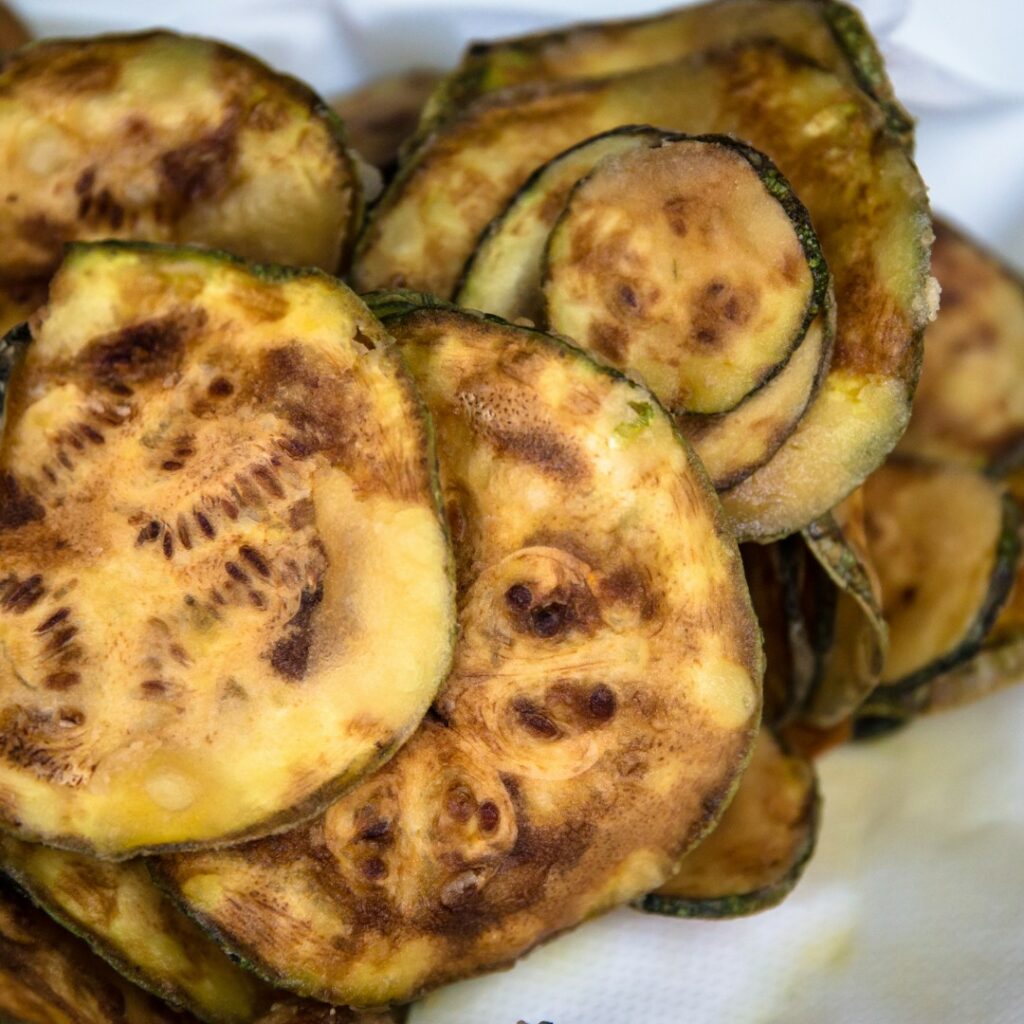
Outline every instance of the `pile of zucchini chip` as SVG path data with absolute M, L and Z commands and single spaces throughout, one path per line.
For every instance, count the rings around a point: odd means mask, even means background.
M 1015 681 L 1024 669 L 1024 281 L 989 251 L 932 215 L 913 158 L 913 122 L 894 97 L 874 42 L 854 8 L 832 0 L 717 0 L 665 14 L 474 45 L 446 76 L 418 70 L 329 103 L 229 45 L 162 32 L 28 43 L 19 22 L 0 20 L 0 135 L 5 203 L 0 204 L 0 951 L 0 1019 L 26 1024 L 199 1021 L 215 1024 L 385 1024 L 433 987 L 510 964 L 541 942 L 619 904 L 676 917 L 723 918 L 763 911 L 788 896 L 813 853 L 822 808 L 813 758 L 843 741 L 877 736 Z

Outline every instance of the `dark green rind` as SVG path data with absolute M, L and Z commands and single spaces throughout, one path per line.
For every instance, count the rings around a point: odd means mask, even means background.
M 1004 493 L 1001 500 L 1002 516 L 1000 535 L 997 545 L 995 562 L 985 597 L 969 629 L 957 646 L 927 665 L 895 681 L 879 685 L 872 695 L 872 705 L 877 701 L 903 706 L 903 698 L 919 694 L 932 679 L 967 662 L 982 650 L 985 638 L 991 630 L 1013 586 L 1022 549 L 1021 533 L 1022 515 L 1020 508 L 1009 494 Z
M 727 919 L 752 915 L 780 904 L 795 888 L 814 852 L 820 827 L 822 801 L 816 773 L 805 811 L 809 824 L 806 840 L 799 849 L 790 867 L 783 877 L 768 885 L 749 892 L 724 895 L 716 898 L 695 899 L 651 893 L 631 904 L 636 909 L 659 915 L 688 919 Z
M 213 842 L 164 844 L 137 848 L 120 858 L 105 856 L 106 860 L 125 860 L 141 856 L 219 848 L 288 831 L 315 817 L 363 779 L 389 761 L 416 729 L 418 722 L 381 750 L 353 779 L 346 776 L 327 782 L 298 805 L 274 816 L 257 825 L 229 835 Z M 348 292 L 359 302 L 361 297 L 340 280 L 316 268 L 297 267 L 274 264 L 252 264 L 229 252 L 193 246 L 119 240 L 107 240 L 100 242 L 76 242 L 67 246 L 65 264 L 78 256 L 109 250 L 164 254 L 172 258 L 204 260 L 216 265 L 225 263 L 244 268 L 257 277 L 272 283 L 304 278 L 320 279 Z M 453 581 L 455 577 L 455 565 L 446 518 L 442 507 L 434 427 L 396 344 L 388 347 L 388 355 L 396 370 L 396 377 L 405 389 L 414 407 L 420 411 L 424 432 L 424 454 L 437 519 L 448 541 L 446 575 Z M 6 390 L 11 371 L 31 339 L 27 325 L 18 325 L 0 339 L 0 431 L 3 427 L 6 410 Z M 21 830 L 17 838 L 91 856 L 97 856 L 95 849 L 73 836 L 42 836 Z M 438 688 L 450 669 L 454 653 L 453 643 L 448 665 L 438 683 Z M 452 636 L 458 634 L 455 623 Z

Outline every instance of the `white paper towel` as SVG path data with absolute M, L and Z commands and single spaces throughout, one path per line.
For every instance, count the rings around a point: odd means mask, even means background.
M 619 910 L 535 951 L 511 971 L 454 985 L 427 998 L 414 1011 L 412 1024 L 514 1024 L 518 1020 L 578 1024 L 1024 1024 L 1024 687 L 960 711 L 920 722 L 888 739 L 831 753 L 820 764 L 825 805 L 820 847 L 799 888 L 783 906 L 756 917 L 732 922 L 683 922 Z M 882 38 L 899 95 L 918 117 L 918 160 L 936 206 L 1024 265 L 1024 62 L 1020 58 L 1024 13 L 1020 0 L 864 0 L 863 9 Z M 121 0 L 22 0 L 20 7 L 39 32 L 70 34 L 161 25 L 225 38 L 306 79 L 328 95 L 368 77 L 408 66 L 451 63 L 467 39 L 518 32 L 567 20 L 635 14 L 626 0 L 512 0 L 443 4 L 430 0 L 167 0 L 159 5 Z

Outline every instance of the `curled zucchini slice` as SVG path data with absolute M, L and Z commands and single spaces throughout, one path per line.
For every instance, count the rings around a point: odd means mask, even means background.
M 22 842 L 10 836 L 0 836 L 0 868 L 61 924 L 86 941 L 95 952 L 137 985 L 212 1024 L 250 1024 L 271 1002 L 271 990 L 255 976 L 232 963 L 225 953 L 156 886 L 141 859 L 119 864 L 104 862 L 79 854 Z
M 404 1000 L 441 983 L 507 964 L 541 940 L 658 886 L 718 815 L 748 754 L 760 706 L 761 653 L 739 557 L 703 473 L 649 393 L 549 336 L 454 310 L 409 309 L 389 299 L 387 326 L 399 341 L 437 425 L 442 485 L 456 547 L 461 633 L 453 671 L 421 729 L 388 765 L 330 808 L 320 820 L 287 835 L 228 850 L 161 858 L 161 871 L 197 918 L 271 980 L 305 994 L 360 1007 Z
M 268 833 L 309 817 L 394 751 L 419 723 L 449 665 L 454 617 L 448 548 L 436 505 L 429 434 L 417 399 L 387 335 L 362 303 L 340 283 L 317 272 L 251 268 L 209 251 L 110 244 L 74 247 L 52 284 L 50 303 L 33 322 L 31 341 L 8 340 L 16 361 L 6 394 L 0 461 L 0 644 L 0 822 L 20 836 L 116 859 L 144 850 L 206 844 Z
M 306 86 L 225 45 L 164 32 L 44 42 L 17 52 L 0 72 L 0 148 L 3 152 L 5 203 L 0 206 L 0 280 L 38 278 L 54 271 L 68 241 L 119 238 L 164 242 L 192 242 L 227 249 L 247 258 L 339 270 L 359 225 L 362 200 L 356 166 L 345 145 L 340 121 Z
M 938 220 L 931 267 L 942 289 L 940 313 L 925 333 L 924 359 L 910 424 L 897 450 L 906 454 L 983 469 L 1008 470 L 1024 461 L 1024 280 L 989 251 L 945 223 Z
M 820 809 L 816 774 L 811 760 L 786 753 L 768 730 L 760 730 L 752 755 L 735 795 L 713 832 L 685 857 L 675 875 L 635 905 L 648 912 L 687 918 L 728 918 L 754 913 L 777 905 L 793 890 L 812 854 L 817 837 Z
M 650 123 L 689 133 L 726 132 L 739 136 L 772 157 L 810 211 L 835 283 L 838 321 L 831 368 L 805 416 L 769 462 L 728 492 L 722 503 L 742 538 L 764 540 L 794 532 L 833 507 L 880 463 L 905 429 L 920 353 L 920 332 L 931 311 L 933 297 L 927 266 L 930 220 L 921 180 L 901 143 L 888 132 L 880 110 L 857 89 L 772 44 L 754 43 L 600 81 L 522 87 L 483 97 L 425 139 L 386 192 L 364 234 L 355 272 L 361 289 L 401 284 L 448 296 L 479 235 L 538 166 L 583 139 L 626 123 Z
M 867 535 L 871 556 L 881 584 L 882 608 L 889 627 L 889 645 L 879 692 L 881 696 L 912 692 L 934 677 L 970 659 L 978 652 L 1010 593 L 1020 558 L 1019 513 L 1004 485 L 968 469 L 893 459 L 869 478 L 864 488 Z
M 757 39 L 770 39 L 782 44 L 865 91 L 882 107 L 891 130 L 909 140 L 914 122 L 897 101 L 876 44 L 856 8 L 833 0 L 713 0 L 651 17 L 580 24 L 552 31 L 470 46 L 458 67 L 443 80 L 426 108 L 427 124 L 451 115 L 482 94 L 530 82 L 593 78 L 664 64 L 705 50 Z
M 196 1019 L 188 1014 L 181 1014 L 128 982 L 92 952 L 84 942 L 62 928 L 0 878 L 0 1019 L 6 1024 L 110 1024 L 115 1020 L 120 1024 L 195 1024 Z

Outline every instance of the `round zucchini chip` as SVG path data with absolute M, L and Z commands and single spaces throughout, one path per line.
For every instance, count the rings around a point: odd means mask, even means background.
M 161 858 L 161 872 L 197 918 L 268 978 L 303 994 L 360 1007 L 407 1000 L 428 987 L 508 964 L 540 941 L 659 885 L 717 818 L 744 764 L 758 723 L 762 657 L 738 551 L 700 466 L 649 393 L 552 337 L 453 309 L 410 307 L 385 299 L 388 327 L 398 340 L 437 425 L 444 497 L 456 547 L 460 626 L 455 665 L 424 725 L 391 762 L 330 808 L 318 821 L 289 834 L 241 847 Z
M 340 121 L 308 87 L 223 44 L 160 31 L 141 34 L 40 42 L 13 55 L 0 72 L 0 149 L 4 154 L 4 190 L 8 200 L 0 208 L 0 280 L 46 277 L 56 269 L 68 241 L 119 238 L 171 243 L 192 242 L 229 250 L 247 258 L 339 270 L 361 220 L 362 198 L 356 164 L 345 144 Z
M 714 831 L 685 857 L 678 871 L 663 885 L 636 903 L 638 908 L 653 913 L 686 918 L 727 918 L 751 914 L 778 905 L 795 887 L 812 855 L 818 832 L 820 805 L 816 774 L 811 760 L 785 752 L 770 731 L 761 729 L 737 791 Z
M 157 887 L 142 859 L 121 863 L 104 862 L 76 853 L 22 842 L 9 835 L 0 835 L 0 867 L 43 909 L 80 938 L 123 975 L 146 990 L 212 1024 L 249 1024 L 271 1004 L 271 989 L 251 973 L 233 963 L 220 948 Z
M 808 208 L 836 286 L 837 330 L 830 369 L 804 417 L 770 460 L 727 492 L 722 502 L 740 538 L 763 541 L 794 532 L 831 509 L 879 465 L 905 429 L 921 351 L 920 336 L 934 304 L 934 288 L 928 273 L 930 218 L 922 182 L 900 139 L 890 133 L 882 112 L 860 89 L 770 42 L 755 42 L 605 79 L 520 86 L 480 98 L 425 138 L 385 192 L 361 240 L 354 271 L 359 288 L 404 286 L 449 296 L 480 234 L 538 166 L 582 140 L 625 124 L 651 123 L 672 131 L 733 133 L 769 156 Z
M 280 830 L 317 813 L 345 788 L 388 757 L 418 725 L 450 663 L 454 615 L 449 553 L 436 502 L 431 443 L 423 412 L 390 340 L 363 304 L 339 282 L 313 271 L 247 267 L 224 255 L 197 250 L 105 244 L 75 246 L 52 283 L 49 304 L 34 318 L 30 337 L 8 336 L 0 486 L 0 823 L 20 836 L 116 859 L 146 850 L 220 843 Z
M 882 607 L 889 629 L 889 645 L 877 696 L 914 692 L 936 676 L 951 669 L 977 654 L 1010 594 L 1020 557 L 1019 510 L 1003 484 L 968 469 L 894 459 L 871 476 L 865 485 L 866 528 L 870 554 L 881 584 Z
M 1005 471 L 1024 461 L 1024 279 L 987 250 L 942 221 L 936 222 L 931 268 L 942 289 L 941 305 L 937 318 L 926 330 L 922 373 L 914 401 L 912 418 L 897 450 L 905 454 L 982 469 Z

